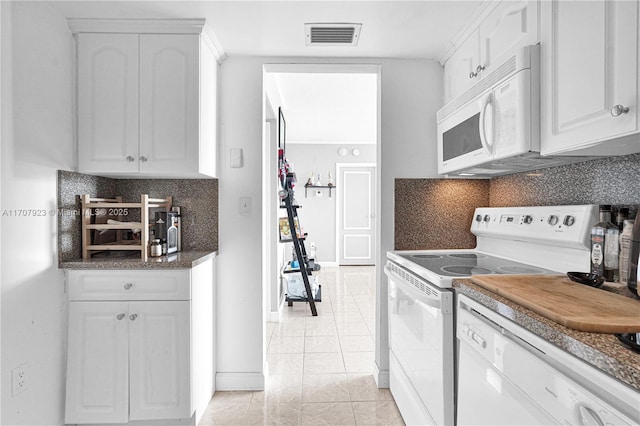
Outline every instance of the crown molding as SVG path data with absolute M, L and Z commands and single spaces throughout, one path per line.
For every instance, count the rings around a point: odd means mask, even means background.
M 222 46 L 213 32 L 209 27 L 205 25 L 205 19 L 201 18 L 187 19 L 114 19 L 70 18 L 66 20 L 68 25 L 73 34 L 82 33 L 110 33 L 159 34 L 193 34 L 200 35 L 203 41 L 213 52 L 219 64 L 227 57 Z
M 483 0 L 468 20 L 453 37 L 436 59 L 440 64 L 444 66 L 444 64 L 449 58 L 472 33 L 477 30 L 480 24 L 500 3 L 500 1 L 492 0 Z
M 220 64 L 227 58 L 226 54 L 222 46 L 214 33 L 209 26 L 205 26 L 203 31 L 201 37 L 204 43 L 211 49 L 215 56 L 217 60 Z
M 83 19 L 70 18 L 66 20 L 72 33 L 93 33 L 97 32 L 114 33 L 152 33 L 175 34 L 201 34 L 205 24 L 205 19 L 200 18 L 194 19 L 89 19 L 91 18 Z

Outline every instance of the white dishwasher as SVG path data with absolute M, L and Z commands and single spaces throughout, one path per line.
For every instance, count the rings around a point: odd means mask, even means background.
M 637 393 L 622 383 L 592 367 L 464 295 L 459 295 L 457 303 L 457 337 L 459 341 L 457 418 L 457 425 L 579 425 L 590 426 L 617 425 L 637 425 L 639 418 L 639 403 Z

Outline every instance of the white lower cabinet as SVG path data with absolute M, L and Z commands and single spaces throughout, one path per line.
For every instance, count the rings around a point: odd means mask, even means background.
M 128 319 L 126 317 L 129 305 L 125 302 L 71 302 L 69 311 L 67 372 L 65 418 L 66 424 L 103 422 L 121 423 L 128 422 L 129 386 L 129 373 L 128 369 L 129 347 Z
M 191 270 L 183 270 L 184 278 L 180 285 L 192 289 L 181 293 L 188 295 L 182 300 L 138 300 L 146 295 L 136 287 L 148 285 L 147 273 L 163 276 L 160 271 L 68 271 L 68 282 L 70 290 L 65 420 L 66 424 L 123 424 L 135 421 L 146 421 L 150 424 L 171 419 L 177 424 L 195 424 L 201 416 L 214 391 L 213 300 L 213 262 L 208 261 Z M 102 301 L 87 297 L 85 292 L 78 292 L 78 287 L 83 286 L 102 275 L 100 286 L 110 274 L 114 276 L 111 296 Z M 165 271 L 170 278 L 174 279 L 177 271 Z M 135 300 L 120 300 L 130 293 Z M 82 300 L 83 293 L 88 300 Z

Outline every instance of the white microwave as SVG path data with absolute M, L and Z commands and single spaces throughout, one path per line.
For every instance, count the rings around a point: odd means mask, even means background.
M 544 158 L 540 156 L 540 76 L 539 45 L 525 46 L 486 76 L 474 86 L 439 110 L 437 114 L 438 152 L 438 173 L 462 176 L 487 176 L 511 173 L 556 165 L 567 161 L 560 158 Z

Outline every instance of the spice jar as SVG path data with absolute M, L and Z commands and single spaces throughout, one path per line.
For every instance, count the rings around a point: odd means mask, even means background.
M 158 257 L 162 255 L 162 247 L 160 243 L 160 239 L 155 239 L 151 241 L 150 250 L 150 256 L 153 257 Z

